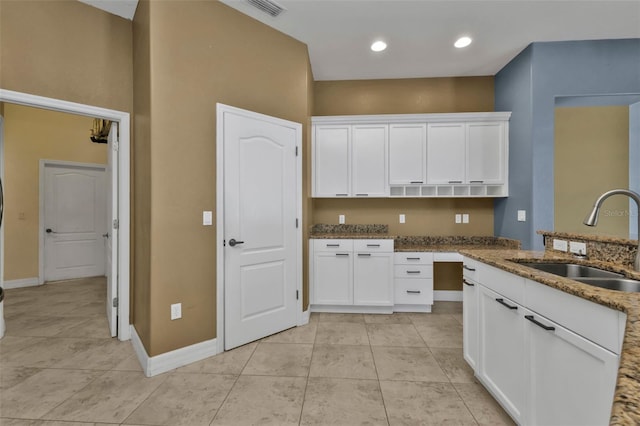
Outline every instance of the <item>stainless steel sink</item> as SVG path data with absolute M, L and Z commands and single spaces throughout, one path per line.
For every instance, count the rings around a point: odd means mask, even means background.
M 606 278 L 580 277 L 578 278 L 570 278 L 577 281 L 587 284 L 607 289 L 630 292 L 640 292 L 640 281 L 632 279 L 624 278 Z
M 623 278 L 623 275 L 618 273 L 608 271 L 584 265 L 567 263 L 547 263 L 529 262 L 527 263 L 519 263 L 522 265 L 546 272 L 565 277 L 574 279 L 578 277 L 593 278 Z

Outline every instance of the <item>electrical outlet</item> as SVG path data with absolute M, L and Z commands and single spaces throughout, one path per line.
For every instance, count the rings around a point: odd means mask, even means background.
M 345 215 L 341 214 L 339 216 L 339 224 L 345 224 Z
M 181 303 L 177 303 L 175 304 L 171 304 L 171 320 L 174 320 L 182 318 L 181 307 Z
M 203 211 L 203 225 L 206 226 L 212 226 L 213 224 L 213 220 L 212 211 Z
M 518 210 L 517 213 L 517 221 L 522 222 L 526 222 L 526 210 Z
M 462 215 L 460 214 L 455 214 L 455 223 L 458 224 L 462 223 Z
M 462 223 L 467 224 L 469 223 L 469 214 L 463 214 L 462 217 Z
M 405 214 L 400 214 L 399 217 L 399 222 L 400 224 L 404 224 L 406 221 L 406 219 Z
M 582 254 L 580 255 L 585 255 L 587 254 L 586 247 L 586 243 L 581 242 L 577 242 L 571 241 L 569 244 L 569 250 L 571 253 Z
M 557 239 L 553 239 L 553 249 L 556 250 L 560 251 L 567 252 L 568 248 L 568 242 L 564 240 Z

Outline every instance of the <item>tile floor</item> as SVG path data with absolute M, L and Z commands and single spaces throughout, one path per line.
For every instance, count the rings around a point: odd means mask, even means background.
M 129 342 L 120 342 L 108 336 L 104 305 L 105 283 L 103 277 L 48 284 L 42 287 L 6 290 L 5 311 L 7 334 L 0 342 L 0 425 L 12 426 L 113 425 L 323 425 L 373 425 L 512 424 L 510 419 L 473 376 L 462 356 L 461 303 L 437 302 L 432 314 L 361 315 L 335 314 L 312 314 L 310 323 L 152 378 L 144 377 Z

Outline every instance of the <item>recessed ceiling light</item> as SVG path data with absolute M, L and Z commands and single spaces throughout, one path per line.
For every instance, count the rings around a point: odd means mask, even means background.
M 375 41 L 371 46 L 371 50 L 375 52 L 380 52 L 386 49 L 387 48 L 387 44 L 383 41 L 378 40 L 380 41 Z
M 471 44 L 472 40 L 470 37 L 464 36 L 465 37 L 460 37 L 454 44 L 455 47 L 458 48 L 463 48 L 468 46 Z

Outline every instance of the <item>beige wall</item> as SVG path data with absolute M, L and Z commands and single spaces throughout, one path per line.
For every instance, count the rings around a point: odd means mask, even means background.
M 309 113 L 308 93 L 311 79 L 306 45 L 276 31 L 218 2 L 202 1 L 163 1 L 141 4 L 143 12 L 134 22 L 136 56 L 148 49 L 149 67 L 145 58 L 135 64 L 136 84 L 150 82 L 150 93 L 143 87 L 135 93 L 136 110 L 149 111 L 150 126 L 136 121 L 135 134 L 148 139 L 141 151 L 149 155 L 149 164 L 136 164 L 137 173 L 150 174 L 149 185 L 150 221 L 149 240 L 136 247 L 136 262 L 147 262 L 138 258 L 148 246 L 150 259 L 148 289 L 136 294 L 136 331 L 148 334 L 142 337 L 149 355 L 155 355 L 216 337 L 216 227 L 202 227 L 201 212 L 208 209 L 220 214 L 222 207 L 215 204 L 216 142 L 216 101 L 302 123 L 306 136 Z M 177 302 L 183 303 L 183 319 L 170 322 L 169 305 Z M 149 306 L 148 331 L 138 329 L 138 321 L 147 322 L 137 307 Z M 136 238 L 145 236 L 143 231 L 137 231 Z
M 5 104 L 4 109 L 5 125 L 4 129 L 5 203 L 4 223 L 5 231 L 5 261 L 4 280 L 10 280 L 32 278 L 38 277 L 39 217 L 39 159 L 63 160 L 77 162 L 107 164 L 107 145 L 92 143 L 89 138 L 93 122 L 91 118 L 10 104 Z
M 613 197 L 607 200 L 601 210 L 597 227 L 588 227 L 581 223 L 591 209 L 598 196 L 609 189 L 629 187 L 628 161 L 629 149 L 629 106 L 606 106 L 601 107 L 558 107 L 555 111 L 555 161 L 554 165 L 555 183 L 555 231 L 617 236 L 625 238 L 629 236 L 629 217 L 624 213 L 629 211 L 629 199 L 625 197 Z

